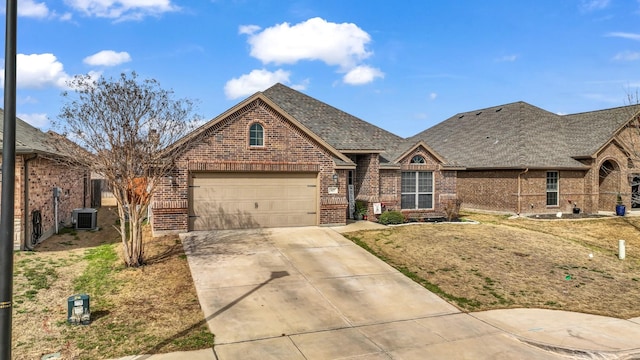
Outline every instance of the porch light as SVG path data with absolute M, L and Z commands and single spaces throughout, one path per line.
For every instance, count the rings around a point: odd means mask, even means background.
M 337 186 L 338 182 L 338 174 L 334 172 L 333 176 L 332 177 L 334 184 L 336 184 Z

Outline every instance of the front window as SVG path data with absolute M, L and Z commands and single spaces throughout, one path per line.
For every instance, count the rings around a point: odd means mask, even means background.
M 559 206 L 558 198 L 559 199 L 558 193 L 559 195 L 559 190 L 558 182 L 559 176 L 558 172 L 554 171 L 549 171 L 551 172 L 547 172 L 546 189 L 546 206 Z
M 425 171 L 417 171 L 415 172 L 402 172 L 401 185 L 401 209 L 433 209 L 433 173 Z
M 249 132 L 249 145 L 252 146 L 264 146 L 264 132 L 263 127 L 260 123 L 255 123 L 251 125 Z

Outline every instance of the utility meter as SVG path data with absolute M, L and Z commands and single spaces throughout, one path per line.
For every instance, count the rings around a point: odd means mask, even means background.
M 79 294 L 68 297 L 68 323 L 76 325 L 88 325 L 90 322 L 90 299 L 89 295 L 83 294 Z

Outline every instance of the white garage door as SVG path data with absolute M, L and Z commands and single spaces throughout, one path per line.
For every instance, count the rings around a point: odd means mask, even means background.
M 247 228 L 305 226 L 317 224 L 317 174 L 313 173 L 195 173 L 191 175 L 190 196 L 190 230 L 236 229 Z

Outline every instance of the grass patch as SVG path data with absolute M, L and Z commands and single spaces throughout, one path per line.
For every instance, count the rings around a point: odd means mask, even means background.
M 153 354 L 209 348 L 214 345 L 214 337 L 206 326 L 180 240 L 175 236 L 151 238 L 147 228 L 145 235 L 145 253 L 155 261 L 148 265 L 134 269 L 124 267 L 121 259 L 119 235 L 111 225 L 115 223 L 114 213 L 103 208 L 99 210 L 102 231 L 67 231 L 44 241 L 32 252 L 15 252 L 13 334 L 13 354 L 15 359 L 40 359 L 44 355 L 58 352 L 66 359 L 93 359 L 116 358 L 139 354 Z M 67 324 L 67 298 L 78 293 L 90 295 L 91 323 L 85 326 Z
M 424 224 L 354 232 L 346 234 L 348 238 L 377 256 L 430 290 L 463 310 L 477 311 L 515 307 L 553 308 L 629 319 L 640 315 L 640 292 L 640 276 L 640 239 L 638 232 L 640 217 L 617 217 L 583 220 L 544 221 L 522 218 L 515 219 L 502 215 L 465 213 L 464 217 L 481 223 L 473 226 L 461 226 L 457 224 Z M 626 259 L 622 261 L 617 258 L 618 239 L 625 239 L 627 243 Z
M 106 244 L 87 250 L 84 258 L 87 262 L 87 266 L 83 273 L 74 280 L 74 291 L 77 293 L 91 294 L 94 300 L 94 309 L 99 311 L 110 305 L 106 299 L 105 294 L 117 293 L 121 283 L 121 281 L 115 279 L 116 272 L 123 270 L 123 266 L 118 264 L 118 256 L 114 248 L 115 244 Z

